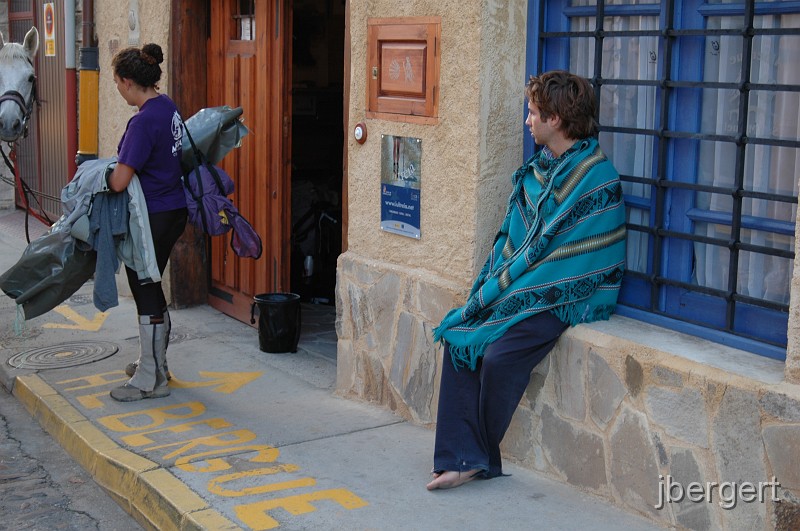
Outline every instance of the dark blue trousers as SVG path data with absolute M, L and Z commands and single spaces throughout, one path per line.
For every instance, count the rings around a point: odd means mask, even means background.
M 502 475 L 500 444 L 529 382 L 532 370 L 545 358 L 567 326 L 549 312 L 543 312 L 521 321 L 509 329 L 501 338 L 490 345 L 474 371 L 463 367 L 456 370 L 452 362 L 447 343 L 445 344 L 435 439 L 434 472 L 455 471 L 463 472 L 475 469 L 483 470 L 483 477 L 489 478 Z

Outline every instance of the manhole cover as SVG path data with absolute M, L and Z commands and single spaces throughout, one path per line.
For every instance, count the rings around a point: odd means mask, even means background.
M 71 367 L 101 360 L 111 356 L 119 350 L 117 345 L 107 342 L 71 342 L 34 349 L 18 353 L 8 360 L 8 364 L 13 367 L 23 369 L 47 369 Z

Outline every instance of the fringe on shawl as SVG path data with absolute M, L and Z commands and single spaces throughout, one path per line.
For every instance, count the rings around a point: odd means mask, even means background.
M 616 304 L 598 305 L 591 308 L 580 304 L 565 304 L 552 309 L 543 311 L 549 311 L 560 320 L 570 326 L 602 320 L 608 320 L 616 309 Z M 488 337 L 484 342 L 478 345 L 469 345 L 459 346 L 447 343 L 452 362 L 456 370 L 465 367 L 475 371 L 478 359 L 482 357 L 489 345 L 504 335 L 507 330 L 503 329 Z M 434 342 L 444 343 L 443 333 L 447 330 L 440 324 L 433 331 Z
M 475 370 L 479 358 L 483 356 L 486 349 L 491 343 L 503 336 L 504 330 L 492 335 L 480 345 L 470 345 L 458 346 L 451 343 L 447 343 L 452 362 L 456 370 L 460 368 L 467 367 L 471 370 Z M 445 344 L 443 335 L 448 329 L 443 323 L 432 329 L 434 342 Z M 448 316 L 459 309 L 453 309 L 442 321 L 442 323 L 446 322 Z
M 466 367 L 473 371 L 476 370 L 478 359 L 482 357 L 489 345 L 501 337 L 506 331 L 502 330 L 486 339 L 481 345 L 470 345 L 458 346 L 448 343 L 449 351 L 453 365 L 456 370 Z
M 575 326 L 582 323 L 588 323 L 600 320 L 608 320 L 611 316 L 616 308 L 616 304 L 602 305 L 598 305 L 591 307 L 585 306 L 578 304 L 567 304 L 555 308 L 551 310 L 554 315 L 563 322 L 571 326 Z

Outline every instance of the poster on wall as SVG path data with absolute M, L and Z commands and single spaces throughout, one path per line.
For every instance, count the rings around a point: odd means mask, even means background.
M 54 3 L 43 3 L 44 33 L 44 55 L 47 57 L 56 57 L 55 32 L 55 10 Z
M 421 139 L 417 138 L 382 135 L 381 146 L 381 230 L 413 238 L 420 239 L 420 194 L 422 143 Z

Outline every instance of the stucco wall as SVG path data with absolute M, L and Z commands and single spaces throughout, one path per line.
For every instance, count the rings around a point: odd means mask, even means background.
M 366 144 L 360 145 L 348 133 L 349 151 L 349 251 L 365 258 L 374 258 L 466 283 L 479 269 L 503 209 L 508 192 L 508 177 L 521 161 L 519 142 L 509 142 L 509 138 L 519 139 L 522 123 L 524 36 L 525 2 L 486 2 L 475 0 L 425 0 L 402 2 L 380 0 L 372 2 L 351 2 L 351 27 L 352 34 L 350 102 L 350 125 L 365 120 L 369 135 Z M 438 125 L 421 125 L 365 118 L 367 87 L 367 19 L 373 17 L 411 17 L 416 16 L 441 16 L 442 22 L 439 121 Z M 421 197 L 421 237 L 419 241 L 380 231 L 380 139 L 382 134 L 422 138 Z
M 99 157 L 104 158 L 116 155 L 117 146 L 128 120 L 137 109 L 126 104 L 119 94 L 113 81 L 111 63 L 114 53 L 128 46 L 139 46 L 151 42 L 159 44 L 165 52 L 165 62 L 161 65 L 163 72 L 160 88 L 161 92 L 169 94 L 168 79 L 168 56 L 170 11 L 170 3 L 162 0 L 130 0 L 126 2 L 95 2 L 95 22 L 97 30 L 100 72 L 99 91 Z M 129 27 L 129 11 L 124 6 L 136 7 L 138 3 L 139 39 L 131 41 L 132 32 Z
M 125 2 L 95 2 L 95 23 L 98 46 L 100 72 L 98 94 L 98 158 L 114 157 L 117 152 L 117 147 L 128 121 L 137 109 L 128 105 L 120 95 L 113 80 L 112 59 L 116 52 L 129 46 L 139 46 L 151 42 L 159 44 L 164 52 L 165 60 L 161 65 L 163 74 L 159 86 L 162 93 L 169 94 L 168 75 L 170 12 L 170 3 L 159 0 L 129 0 Z M 131 295 L 125 275 L 116 275 L 117 285 L 120 294 Z M 138 33 L 130 29 L 129 18 L 129 10 L 133 10 L 136 16 Z M 165 294 L 170 297 L 168 268 L 162 281 Z

